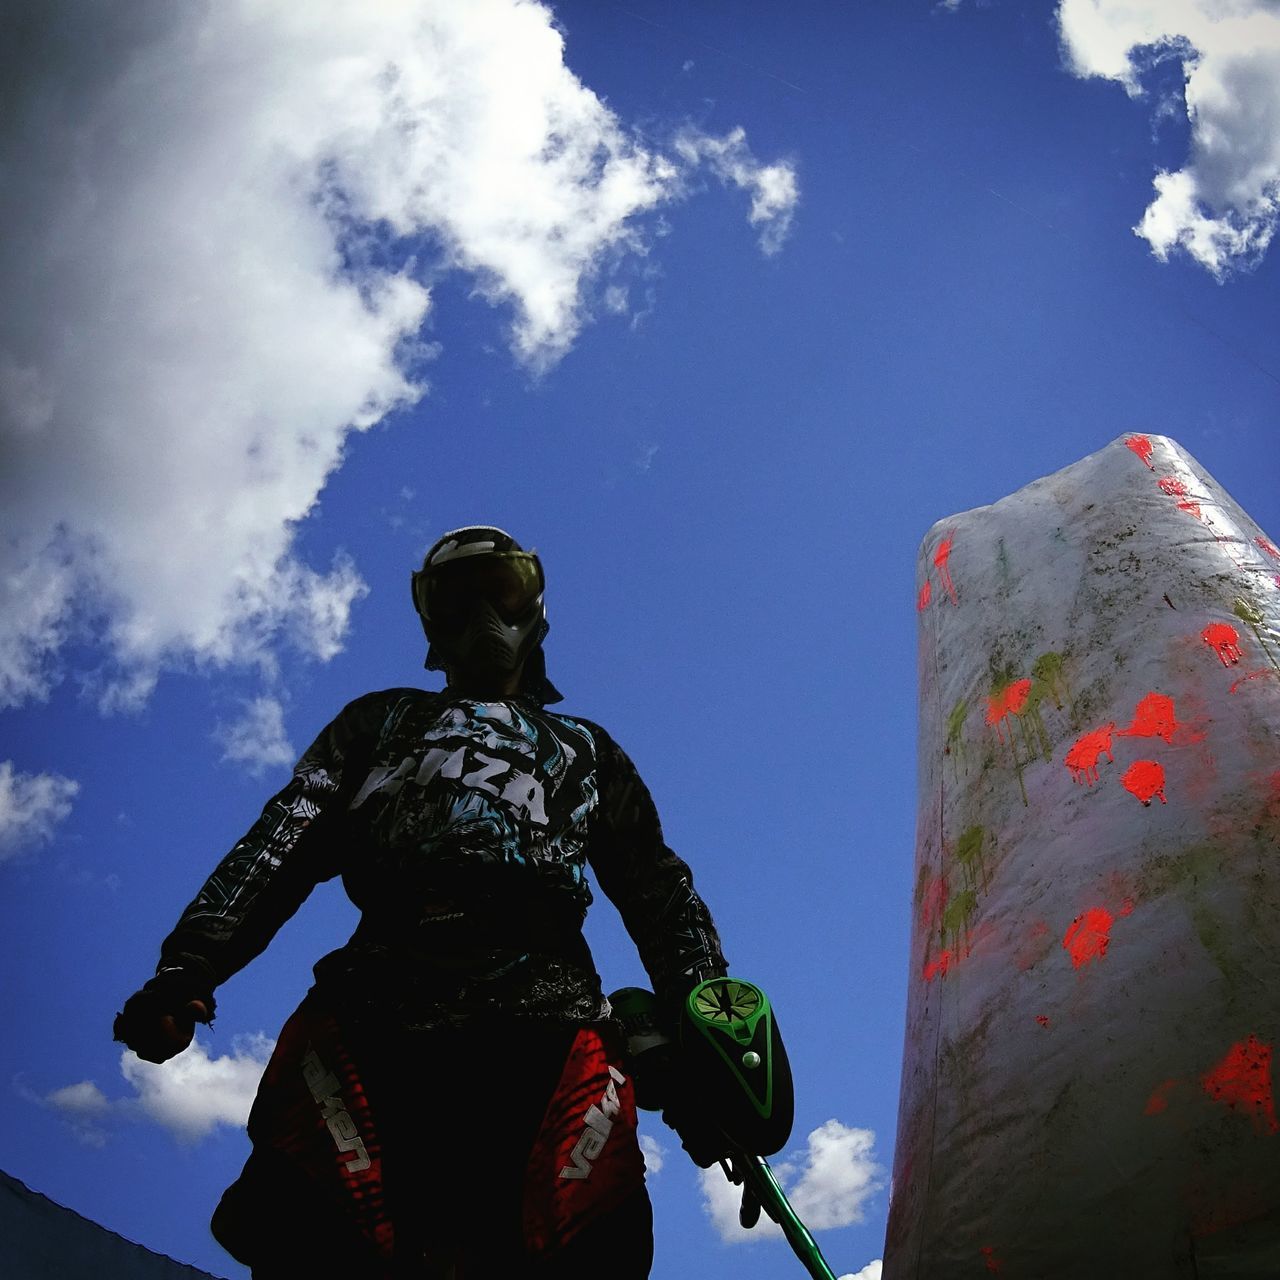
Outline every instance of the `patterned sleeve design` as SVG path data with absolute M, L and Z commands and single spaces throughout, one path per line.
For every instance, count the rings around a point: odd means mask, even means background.
M 261 952 L 319 882 L 339 873 L 339 845 L 331 837 L 343 818 L 346 804 L 335 802 L 348 791 L 371 741 L 375 740 L 388 706 L 388 694 L 369 694 L 348 705 L 304 753 L 287 785 L 268 802 L 258 820 L 215 868 L 162 945 L 158 974 L 181 970 L 210 989 L 226 980 Z
M 659 996 L 666 1000 L 681 998 L 697 981 L 726 973 L 719 937 L 708 908 L 694 888 L 691 869 L 664 841 L 657 811 L 649 792 L 628 756 L 601 728 L 589 725 L 598 745 L 597 763 L 601 802 L 593 815 L 588 855 L 602 889 L 618 909 Z

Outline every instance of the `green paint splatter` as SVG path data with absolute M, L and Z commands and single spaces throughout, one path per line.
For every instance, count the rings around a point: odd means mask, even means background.
M 997 665 L 997 655 L 992 655 L 989 661 L 989 668 L 991 675 L 991 690 L 993 694 L 1001 691 L 1020 677 L 1020 665 L 1014 662 Z
M 948 901 L 941 920 L 943 946 L 958 946 L 962 938 L 967 937 L 972 919 L 977 909 L 977 894 L 972 888 L 966 888 Z
M 1052 745 L 1041 714 L 1041 706 L 1046 698 L 1051 699 L 1059 711 L 1071 700 L 1071 691 L 1064 673 L 1064 656 L 1056 652 L 1049 651 L 1039 655 L 1031 667 L 1032 685 L 1021 716 L 1029 751 L 1039 753 L 1046 762 L 1052 761 Z
M 1018 717 L 1020 727 L 1029 758 L 1038 754 L 1047 762 L 1052 761 L 1052 746 L 1040 710 L 1040 704 L 1046 693 L 1045 687 L 1033 680 L 1027 699 Z
M 965 755 L 965 749 L 962 737 L 963 726 L 969 709 L 967 700 L 960 698 L 952 709 L 947 722 L 947 733 L 945 743 L 945 754 L 953 754 L 962 760 Z
M 1035 681 L 1028 681 L 1028 692 L 1019 711 L 1011 711 L 995 726 L 997 739 L 1003 741 L 1000 724 L 1009 719 L 1008 747 L 1024 804 L 1029 804 L 1022 772 L 1038 753 L 1047 761 L 1052 758 L 1051 748 L 1038 707 L 1038 699 L 1033 699 Z M 1010 665 L 995 673 L 991 686 L 990 699 L 993 705 L 1003 699 L 1010 686 L 1025 678 L 1017 675 L 1016 668 Z M 1024 750 L 1019 751 L 1019 740 Z
M 966 829 L 960 836 L 955 849 L 955 859 L 963 871 L 966 885 L 971 888 L 986 888 L 988 883 L 983 849 L 985 830 L 981 825 L 975 825 Z
M 1260 626 L 1265 620 L 1263 613 L 1259 610 L 1249 601 L 1241 597 L 1236 597 L 1233 603 L 1233 613 L 1249 626 L 1263 651 L 1272 665 L 1280 669 L 1280 665 L 1263 636 Z
M 1064 655 L 1053 651 L 1048 651 L 1038 656 L 1032 666 L 1031 672 L 1034 683 L 1033 695 L 1036 691 L 1036 685 L 1041 687 L 1040 697 L 1051 696 L 1060 711 L 1071 699 L 1071 691 L 1064 672 Z
M 1248 601 L 1238 596 L 1233 603 L 1233 611 L 1235 615 L 1247 623 L 1254 625 L 1261 623 L 1263 619 L 1262 613 Z
M 1010 725 L 1008 746 L 1024 805 L 1029 803 L 1023 773 L 1037 757 L 1048 764 L 1053 758 L 1053 745 L 1044 721 L 1042 707 L 1047 698 L 1060 711 L 1070 702 L 1072 695 L 1065 673 L 1065 656 L 1052 650 L 1039 655 L 1032 665 L 1028 691 L 1020 710 L 1008 713 L 1017 723 L 1017 731 Z M 990 697 L 994 700 L 1001 698 L 1009 687 L 1021 679 L 1016 666 L 1012 664 L 997 668 L 993 665 Z M 997 739 L 1003 739 L 997 726 Z

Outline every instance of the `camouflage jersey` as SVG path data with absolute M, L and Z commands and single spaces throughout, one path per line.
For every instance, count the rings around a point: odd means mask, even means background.
M 657 992 L 676 997 L 702 977 L 725 972 L 718 935 L 685 863 L 665 844 L 653 801 L 628 757 L 601 727 L 584 719 L 549 712 L 525 696 L 489 701 L 414 689 L 394 689 L 366 695 L 349 704 L 304 753 L 290 780 L 216 868 L 162 946 L 161 973 L 190 979 L 192 990 L 210 991 L 258 955 L 318 882 L 339 875 L 362 917 L 350 941 L 315 965 L 317 984 L 344 1008 L 414 1029 L 454 1025 L 480 1015 L 577 1022 L 604 1018 L 610 1011 L 581 928 L 591 898 L 587 867 L 619 910 Z

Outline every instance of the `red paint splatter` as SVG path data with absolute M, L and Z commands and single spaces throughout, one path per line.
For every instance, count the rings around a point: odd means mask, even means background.
M 931 581 L 926 580 L 919 592 L 916 606 L 918 611 L 923 611 L 929 603 L 932 595 L 932 586 Z
M 1003 740 L 1001 725 L 1007 716 L 1020 714 L 1025 705 L 1031 689 L 1032 682 L 1029 677 L 1013 682 L 989 697 L 989 704 L 985 719 L 987 724 L 996 727 L 997 735 Z
M 1179 509 L 1208 524 L 1212 523 L 1203 516 L 1200 503 L 1190 497 L 1186 484 L 1180 479 L 1174 476 L 1165 476 L 1158 481 L 1158 488 L 1168 496 L 1182 499 L 1175 504 Z
M 1105 956 L 1114 919 L 1111 912 L 1101 907 L 1092 907 L 1074 920 L 1064 935 L 1061 945 L 1070 953 L 1074 969 L 1079 969 L 1087 963 Z
M 1243 1108 L 1250 1112 L 1259 1128 L 1273 1134 L 1280 1131 L 1275 1109 L 1271 1077 L 1272 1046 L 1261 1041 L 1253 1034 L 1246 1039 L 1233 1045 L 1221 1062 L 1202 1077 L 1202 1087 L 1209 1096 L 1233 1109 Z
M 1111 749 L 1112 734 L 1115 729 L 1115 722 L 1110 723 L 1081 736 L 1067 753 L 1064 762 L 1072 774 L 1073 780 L 1078 783 L 1083 780 L 1090 785 L 1099 778 L 1098 761 L 1101 754 L 1105 753 L 1109 762 L 1114 760 Z
M 1118 913 L 1122 917 L 1126 917 L 1131 916 L 1135 908 L 1134 900 L 1129 897 L 1125 897 Z
M 1044 1015 L 1037 1015 L 1035 1019 L 1040 1026 L 1047 1028 L 1050 1026 L 1050 1018 Z
M 1169 1096 L 1178 1083 L 1176 1079 L 1171 1078 L 1158 1085 L 1148 1099 L 1144 1109 L 1144 1115 L 1153 1116 L 1164 1112 L 1169 1104 Z
M 1122 777 L 1122 785 L 1141 801 L 1144 806 L 1149 806 L 1153 798 L 1159 798 L 1162 804 L 1167 802 L 1164 794 L 1165 776 L 1163 767 L 1156 761 L 1141 760 L 1133 763 Z
M 940 975 L 945 976 L 957 958 L 951 950 L 947 949 L 942 952 L 936 960 L 930 961 L 924 966 L 923 975 L 924 980 L 928 982 Z
M 1257 678 L 1280 675 L 1274 668 L 1265 668 L 1250 672 L 1233 682 L 1229 689 L 1229 693 L 1234 694 L 1244 684 Z
M 1128 728 L 1118 730 L 1117 736 L 1160 737 L 1167 743 L 1171 742 L 1176 731 L 1181 728 L 1176 719 L 1174 702 L 1171 697 L 1150 691 L 1137 704 L 1132 722 Z
M 943 876 L 937 876 L 930 881 L 924 893 L 921 908 L 921 926 L 927 931 L 940 924 L 948 899 L 947 879 Z
M 1002 1264 L 1001 1260 L 995 1256 L 995 1251 L 994 1246 L 987 1245 L 980 1248 L 980 1253 L 983 1255 L 987 1272 L 999 1273 Z
M 1254 539 L 1256 545 L 1266 554 L 1272 558 L 1280 560 L 1280 550 L 1269 540 L 1263 536 L 1259 536 Z
M 1144 435 L 1134 435 L 1125 440 L 1126 447 L 1142 460 L 1147 467 L 1154 470 L 1152 460 L 1153 447 L 1149 438 Z
M 1214 650 L 1224 666 L 1237 664 L 1243 655 L 1239 645 L 1240 635 L 1230 624 L 1216 622 L 1208 625 L 1200 634 L 1202 641 Z
M 933 563 L 938 570 L 942 586 L 947 592 L 953 604 L 958 605 L 958 597 L 949 568 L 949 558 L 953 548 L 954 538 L 953 533 L 947 535 L 940 543 L 934 555 Z

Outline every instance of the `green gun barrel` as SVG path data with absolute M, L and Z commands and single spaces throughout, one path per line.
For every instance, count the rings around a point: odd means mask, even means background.
M 814 1280 L 838 1280 L 814 1239 L 792 1207 L 765 1158 L 737 1152 L 730 1163 L 740 1171 L 743 1185 L 743 1202 L 739 1220 L 745 1226 L 752 1225 L 757 1218 L 761 1207 L 781 1229 L 792 1250 Z M 731 1181 L 740 1180 L 730 1174 Z

